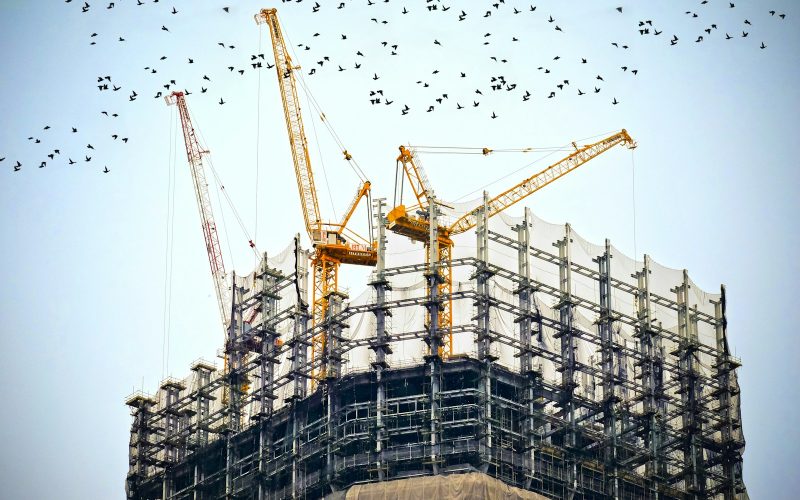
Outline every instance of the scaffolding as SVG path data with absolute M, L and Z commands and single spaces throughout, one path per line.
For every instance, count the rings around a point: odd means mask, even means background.
M 664 268 L 646 256 L 640 262 L 622 255 L 608 242 L 593 246 L 569 227 L 545 223 L 526 210 L 522 218 L 480 216 L 474 244 L 466 234 L 456 244 L 452 262 L 454 286 L 450 297 L 439 296 L 437 262 L 414 255 L 411 262 L 387 267 L 387 257 L 402 258 L 387 252 L 384 200 L 373 200 L 379 259 L 366 292 L 354 298 L 336 292 L 325 321 L 312 326 L 308 302 L 309 252 L 301 248 L 298 237 L 284 252 L 263 260 L 254 274 L 232 278 L 231 327 L 222 357 L 228 360 L 222 370 L 203 359 L 192 364 L 192 374 L 182 380 L 165 379 L 155 396 L 137 392 L 127 399 L 133 418 L 126 489 L 128 499 L 321 498 L 361 484 L 432 475 L 479 472 L 548 498 L 658 499 L 747 498 L 741 468 L 744 450 L 737 369 L 741 364 L 728 347 L 724 285 L 717 295 L 699 290 L 686 271 Z M 455 355 L 443 359 L 439 350 L 444 334 L 435 321 L 444 301 L 452 301 Z M 307 356 L 314 337 L 325 332 L 330 340 L 321 360 Z M 326 378 L 313 386 L 310 382 L 322 362 L 327 365 Z M 443 217 L 434 201 L 429 216 Z

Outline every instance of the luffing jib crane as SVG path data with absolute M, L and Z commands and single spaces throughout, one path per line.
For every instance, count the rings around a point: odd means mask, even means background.
M 210 152 L 201 146 L 194 129 L 183 92 L 176 91 L 164 97 L 167 105 L 176 105 L 179 110 L 187 156 L 191 171 L 195 193 L 201 218 L 201 223 L 221 317 L 227 337 L 230 323 L 231 292 L 229 287 L 216 225 L 213 214 L 203 162 L 203 156 Z
M 491 199 L 487 203 L 488 218 L 495 215 L 617 145 L 625 145 L 632 150 L 637 145 L 624 129 L 619 132 L 589 145 L 579 146 L 573 142 L 574 152 Z M 431 187 L 421 165 L 415 158 L 415 151 L 400 145 L 400 153 L 397 159 L 398 170 L 401 165 L 417 202 L 414 206 L 407 207 L 402 204 L 402 195 L 388 215 L 388 229 L 416 241 L 422 242 L 427 246 L 430 240 L 430 221 L 423 216 L 412 215 L 416 213 L 427 213 L 430 202 Z M 475 227 L 484 204 L 475 207 L 448 226 L 437 226 L 438 257 L 440 278 L 438 282 L 438 296 L 444 299 L 439 312 L 438 324 L 444 335 L 442 351 L 440 355 L 447 357 L 453 354 L 451 309 L 452 305 L 452 269 L 450 264 L 453 244 L 451 236 L 465 232 Z M 399 174 L 396 181 L 401 184 L 395 193 L 402 193 L 403 175 Z M 487 154 L 492 151 L 484 148 L 483 153 Z M 430 260 L 430 254 L 426 250 L 426 258 Z
M 330 297 L 339 293 L 338 276 L 341 263 L 375 267 L 377 261 L 376 242 L 361 237 L 346 227 L 362 198 L 370 196 L 370 182 L 364 178 L 359 186 L 356 195 L 340 222 L 325 222 L 321 215 L 297 91 L 295 72 L 300 67 L 294 65 L 284 40 L 276 9 L 262 9 L 255 17 L 257 24 L 268 24 L 270 32 L 277 74 L 296 177 L 306 229 L 314 247 L 313 267 L 314 271 L 314 281 L 312 303 L 313 324 L 319 324 L 327 318 Z M 312 344 L 312 363 L 322 361 L 321 367 L 314 372 L 314 379 L 325 378 L 327 368 L 324 363 L 327 340 L 325 333 L 315 335 Z M 347 151 L 343 151 L 346 160 L 352 159 Z

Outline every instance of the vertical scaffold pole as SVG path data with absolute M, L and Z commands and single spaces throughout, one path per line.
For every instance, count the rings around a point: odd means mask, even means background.
M 384 452 L 386 444 L 385 426 L 386 400 L 386 385 L 383 373 L 388 367 L 386 360 L 386 355 L 391 354 L 390 341 L 386 323 L 387 309 L 385 305 L 387 291 L 391 289 L 385 275 L 385 262 L 386 242 L 384 209 L 386 205 L 385 199 L 379 198 L 374 200 L 374 233 L 377 237 L 377 264 L 370 284 L 375 292 L 375 305 L 372 311 L 375 317 L 376 325 L 375 340 L 369 345 L 376 357 L 372 365 L 375 374 L 376 390 L 375 445 L 374 458 L 372 462 L 376 464 L 378 480 L 385 481 L 387 473 Z
M 598 263 L 599 279 L 599 295 L 600 315 L 597 321 L 601 344 L 602 388 L 603 424 L 605 440 L 603 456 L 606 474 L 606 493 L 613 499 L 618 499 L 620 495 L 620 489 L 618 473 L 617 410 L 617 404 L 619 400 L 616 389 L 616 376 L 614 368 L 614 349 L 613 326 L 614 319 L 611 298 L 611 262 L 610 241 L 605 239 L 605 252 L 593 260 Z
M 165 460 L 164 473 L 162 485 L 162 496 L 163 500 L 167 500 L 173 497 L 175 493 L 174 470 L 176 464 L 184 458 L 184 448 L 174 444 L 174 437 L 180 433 L 180 424 L 182 415 L 179 414 L 176 406 L 180 395 L 180 391 L 186 388 L 184 384 L 172 379 L 168 379 L 161 384 L 161 390 L 164 396 L 163 422 L 164 430 L 164 456 Z
M 474 276 L 476 283 L 477 335 L 478 359 L 481 365 L 479 393 L 481 401 L 481 418 L 482 428 L 479 441 L 479 450 L 482 472 L 486 473 L 493 459 L 494 451 L 492 422 L 493 418 L 491 378 L 492 364 L 496 358 L 491 351 L 491 344 L 493 340 L 490 322 L 490 299 L 489 280 L 492 274 L 488 267 L 489 260 L 488 193 L 484 191 L 483 196 L 483 204 L 478 215 L 476 231 L 477 243 L 477 266 Z
M 427 362 L 430 387 L 429 400 L 429 448 L 429 459 L 433 474 L 439 474 L 440 446 L 440 408 L 441 360 L 442 334 L 439 323 L 439 315 L 443 298 L 439 296 L 439 285 L 443 279 L 440 273 L 438 233 L 438 207 L 433 192 L 429 192 L 429 198 L 428 217 L 429 221 L 428 267 L 425 272 L 428 296 L 425 304 L 428 310 L 429 325 L 426 340 L 429 351 L 425 358 Z
M 573 327 L 573 310 L 571 270 L 572 266 L 570 249 L 571 243 L 571 225 L 565 224 L 565 237 L 554 244 L 559 250 L 559 269 L 560 297 L 557 306 L 559 313 L 559 330 L 556 334 L 560 337 L 561 363 L 560 406 L 564 416 L 564 446 L 571 458 L 566 461 L 565 496 L 570 497 L 574 495 L 577 489 L 577 463 L 575 459 L 577 427 L 574 394 L 577 385 L 575 381 L 576 361 L 575 356 L 576 348 Z
M 336 465 L 338 454 L 338 447 L 337 440 L 339 416 L 338 412 L 339 404 L 338 385 L 341 372 L 341 360 L 340 343 L 342 338 L 341 333 L 342 326 L 338 317 L 343 305 L 343 295 L 337 292 L 330 293 L 326 313 L 325 327 L 327 331 L 326 353 L 323 359 L 327 361 L 326 377 L 323 386 L 323 392 L 326 410 L 326 476 L 329 487 L 334 491 L 338 490 Z
M 211 381 L 211 374 L 215 370 L 213 366 L 203 361 L 198 361 L 192 365 L 192 369 L 195 373 L 196 388 L 197 387 L 195 404 L 196 422 L 196 429 L 194 439 L 195 450 L 201 448 L 208 444 L 208 424 L 207 420 L 210 415 L 210 394 L 207 388 Z M 201 486 L 205 478 L 205 469 L 204 471 L 202 460 L 195 457 L 193 460 L 193 479 L 192 500 L 200 500 L 202 497 Z
M 258 420 L 259 424 L 259 457 L 258 468 L 259 472 L 258 491 L 258 500 L 265 500 L 269 495 L 272 474 L 268 474 L 267 466 L 273 460 L 273 419 L 274 401 L 277 397 L 274 392 L 274 378 L 275 366 L 279 361 L 277 355 L 277 343 L 280 336 L 271 320 L 277 312 L 280 297 L 273 292 L 279 279 L 282 275 L 268 266 L 268 255 L 264 252 L 262 260 L 262 266 L 258 277 L 261 281 L 261 338 L 262 342 L 261 354 L 258 359 L 260 371 L 259 406 Z
M 153 407 L 157 403 L 152 398 L 146 397 L 142 394 L 135 394 L 125 402 L 132 410 L 134 422 L 131 429 L 130 444 L 130 467 L 126 485 L 127 499 L 132 500 L 140 498 L 140 484 L 147 476 L 147 469 L 152 447 L 150 436 L 153 432 L 150 426 L 150 420 L 153 415 Z
M 663 361 L 660 336 L 653 323 L 650 287 L 650 276 L 649 255 L 644 255 L 643 268 L 632 275 L 637 281 L 636 301 L 637 323 L 635 334 L 639 341 L 639 351 L 641 358 L 640 378 L 643 391 L 643 411 L 645 437 L 649 458 L 646 467 L 645 475 L 647 476 L 650 490 L 650 497 L 656 500 L 661 499 L 661 484 L 665 478 L 666 466 L 663 455 L 664 418 Z
M 705 498 L 705 480 L 702 439 L 701 392 L 698 370 L 698 358 L 699 342 L 697 336 L 697 318 L 690 305 L 688 272 L 683 270 L 683 283 L 672 290 L 675 294 L 678 307 L 678 321 L 679 343 L 677 351 L 679 358 L 679 375 L 682 410 L 682 424 L 685 435 L 683 445 L 684 463 L 683 478 L 688 498 L 694 499 Z
M 540 381 L 540 372 L 533 364 L 533 341 L 534 334 L 538 338 L 541 334 L 537 308 L 534 313 L 535 290 L 531 276 L 530 255 L 530 228 L 532 224 L 532 216 L 530 209 L 526 207 L 522 224 L 514 227 L 517 233 L 518 269 L 520 280 L 516 291 L 521 312 L 518 318 L 520 346 L 518 354 L 520 366 L 520 372 L 526 381 L 524 401 L 526 409 L 525 413 L 524 430 L 525 446 L 524 450 L 525 476 L 525 489 L 531 489 L 535 475 L 536 445 L 536 420 Z
M 226 461 L 225 466 L 225 500 L 232 499 L 234 494 L 233 489 L 233 465 L 236 461 L 237 455 L 233 438 L 240 430 L 241 422 L 242 391 L 243 377 L 243 359 L 241 342 L 243 323 L 241 319 L 241 308 L 239 307 L 241 290 L 236 286 L 236 274 L 231 271 L 231 310 L 229 330 L 229 336 L 226 343 L 225 355 L 227 362 L 227 417 L 226 425 L 223 431 L 225 438 Z
M 290 341 L 293 385 L 293 392 L 289 399 L 292 425 L 291 429 L 292 449 L 291 454 L 292 500 L 298 500 L 305 497 L 305 471 L 304 458 L 301 452 L 303 430 L 305 426 L 305 414 L 303 410 L 304 400 L 306 396 L 307 384 L 311 371 L 307 364 L 307 352 L 311 342 L 309 336 L 308 327 L 310 319 L 307 299 L 308 295 L 308 255 L 300 246 L 300 237 L 298 233 L 295 237 L 295 283 L 296 305 L 294 319 L 293 337 Z
M 744 489 L 742 474 L 742 449 L 745 443 L 737 436 L 740 426 L 741 418 L 739 406 L 735 399 L 739 394 L 735 371 L 740 365 L 731 354 L 727 339 L 726 296 L 725 286 L 721 285 L 720 301 L 712 301 L 715 307 L 715 329 L 717 354 L 715 362 L 715 378 L 718 385 L 718 400 L 720 416 L 721 448 L 721 458 L 724 479 L 719 486 L 721 492 L 725 500 L 735 500 Z

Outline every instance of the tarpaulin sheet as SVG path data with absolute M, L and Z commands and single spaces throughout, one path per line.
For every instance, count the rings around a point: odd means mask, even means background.
M 418 477 L 357 485 L 350 488 L 343 497 L 347 500 L 425 500 L 448 499 L 486 499 L 523 500 L 546 500 L 544 496 L 507 485 L 501 481 L 481 473 L 473 472 L 469 473 Z

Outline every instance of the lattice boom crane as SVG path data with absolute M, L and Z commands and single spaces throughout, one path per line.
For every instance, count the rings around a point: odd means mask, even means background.
M 572 143 L 575 150 L 568 156 L 492 198 L 487 203 L 488 217 L 495 215 L 574 170 L 617 145 L 625 145 L 632 150 L 637 145 L 624 128 L 621 131 L 594 143 L 582 146 Z M 414 151 L 401 145 L 397 159 L 398 171 L 396 182 L 402 183 L 395 193 L 402 193 L 403 176 L 398 172 L 401 165 L 418 204 L 407 209 L 402 203 L 402 195 L 387 217 L 389 230 L 428 245 L 430 238 L 430 222 L 426 218 L 410 214 L 418 211 L 423 212 L 427 211 L 430 201 L 431 187 L 423 168 L 415 158 Z M 452 291 L 452 269 L 450 264 L 453 244 L 451 236 L 465 232 L 476 226 L 480 212 L 484 206 L 482 202 L 478 207 L 472 209 L 448 226 L 437 226 L 437 238 L 439 269 L 440 276 L 437 296 L 445 298 L 439 313 L 438 324 L 444 333 L 444 346 L 440 354 L 446 357 L 453 354 L 452 345 L 451 297 Z M 487 154 L 492 151 L 484 148 L 482 153 Z M 426 259 L 430 259 L 430 253 L 426 251 Z
M 194 129 L 183 92 L 173 92 L 165 97 L 166 105 L 176 105 L 179 111 L 188 161 L 190 166 L 195 193 L 201 218 L 201 223 L 221 318 L 227 336 L 230 321 L 230 313 L 231 293 L 229 287 L 216 225 L 213 214 L 203 162 L 203 156 L 210 152 L 201 146 Z
M 284 40 L 276 9 L 262 9 L 255 17 L 257 24 L 267 24 L 270 32 L 276 69 L 299 193 L 307 232 L 314 246 L 313 268 L 314 272 L 314 282 L 312 304 L 314 325 L 326 321 L 331 295 L 340 294 L 338 282 L 340 264 L 375 266 L 377 262 L 376 242 L 361 237 L 348 229 L 346 238 L 347 224 L 362 198 L 369 198 L 371 183 L 363 178 L 354 197 L 341 222 L 325 222 L 320 215 L 318 199 L 299 102 L 294 72 L 300 67 L 293 64 Z M 312 363 L 320 363 L 320 368 L 315 371 L 314 378 L 319 379 L 326 377 L 326 354 L 327 336 L 323 333 L 314 337 L 312 344 Z M 352 160 L 348 152 L 343 151 L 346 160 Z M 357 243 L 352 243 L 347 240 L 352 239 Z

